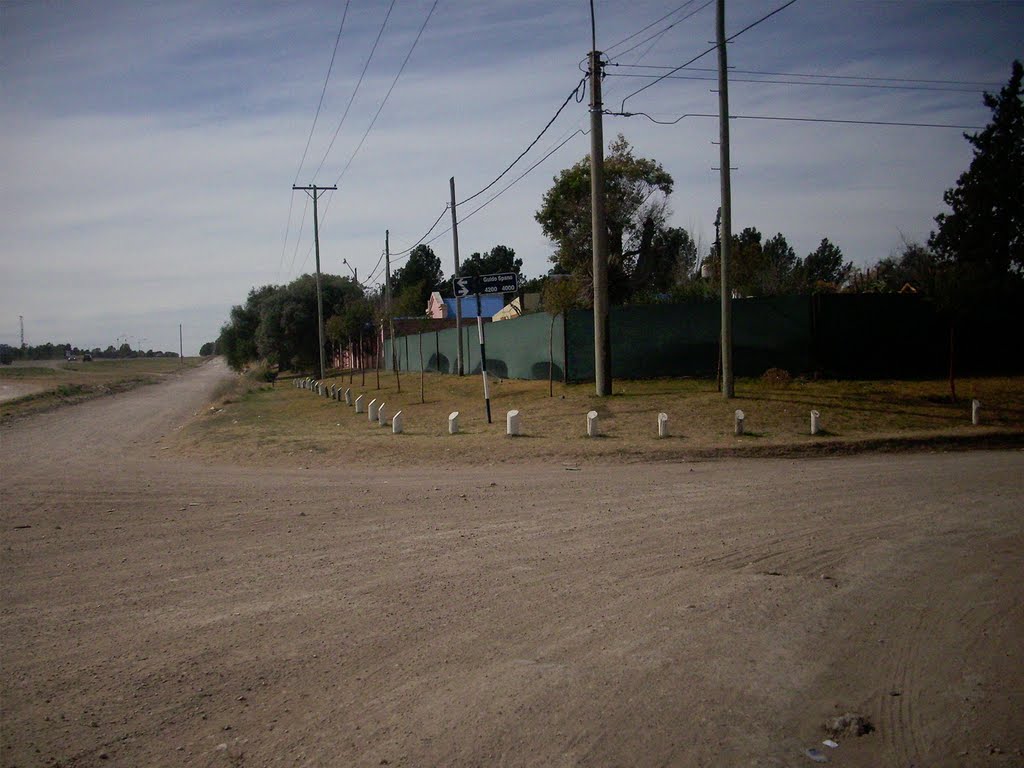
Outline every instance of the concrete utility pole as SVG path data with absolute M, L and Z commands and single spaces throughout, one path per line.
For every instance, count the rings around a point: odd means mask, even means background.
M 734 398 L 734 378 L 733 373 L 731 292 L 728 278 L 731 247 L 731 202 L 727 57 L 725 34 L 725 0 L 717 0 L 716 39 L 718 50 L 719 104 L 720 112 L 720 161 L 721 199 L 721 229 L 719 250 L 721 274 L 721 345 L 722 393 L 726 399 Z
M 20 336 L 20 350 L 25 348 L 24 323 L 23 316 L 19 314 Z
M 325 339 L 322 300 L 318 222 L 318 199 L 325 191 L 336 190 L 337 186 L 321 187 L 314 185 L 306 187 L 293 186 L 293 190 L 307 192 L 314 202 L 314 228 L 316 271 L 316 281 L 318 316 L 319 362 L 319 377 L 321 381 L 325 378 L 325 360 L 324 355 Z
M 458 234 L 458 227 L 456 205 L 455 178 L 450 177 L 450 202 L 452 225 L 454 260 L 454 278 L 460 278 L 460 264 Z M 456 296 L 457 344 L 457 373 L 460 377 L 464 374 L 463 353 L 462 310 L 461 297 Z
M 591 114 L 591 170 L 593 277 L 593 306 L 596 395 L 607 396 L 612 394 L 611 364 L 609 322 L 607 229 L 605 215 L 603 144 L 603 108 L 601 96 L 601 53 L 596 50 L 596 33 L 592 26 L 593 49 L 590 54 Z

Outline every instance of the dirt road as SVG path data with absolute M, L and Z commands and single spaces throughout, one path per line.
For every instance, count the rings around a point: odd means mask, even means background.
M 1 765 L 8 766 L 432 766 L 799 766 L 813 764 L 803 750 L 817 746 L 836 766 L 1021 766 L 1024 746 L 1024 452 L 992 452 L 634 465 L 584 464 L 575 472 L 557 464 L 466 468 L 271 470 L 197 463 L 164 450 L 166 438 L 199 408 L 225 371 L 212 363 L 172 381 L 13 423 L 0 431 L 0 469 L 4 491 L 0 521 Z M 875 732 L 824 748 L 821 722 L 849 710 L 869 717 Z

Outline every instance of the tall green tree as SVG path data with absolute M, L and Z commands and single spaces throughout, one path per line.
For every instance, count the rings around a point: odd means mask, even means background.
M 846 281 L 852 270 L 852 262 L 844 262 L 843 254 L 839 247 L 830 242 L 827 238 L 823 238 L 819 246 L 803 260 L 803 276 L 806 289 L 812 292 L 831 291 L 838 291 Z
M 973 148 L 973 157 L 969 167 L 958 179 L 956 186 L 944 192 L 944 200 L 950 210 L 935 217 L 938 228 L 930 237 L 929 244 L 943 260 L 970 266 L 983 277 L 998 278 L 1013 273 L 1019 277 L 1024 269 L 1024 104 L 1021 91 L 1024 69 L 1020 61 L 1013 61 L 1010 80 L 997 95 L 984 93 L 984 105 L 993 111 L 991 121 L 981 132 L 964 135 Z
M 431 292 L 441 289 L 444 279 L 440 260 L 428 245 L 420 244 L 411 251 L 405 264 L 394 272 L 391 279 L 393 308 L 392 316 L 419 316 L 425 314 Z
M 673 179 L 660 163 L 636 155 L 630 143 L 620 134 L 610 145 L 605 161 L 605 201 L 608 250 L 609 292 L 612 303 L 620 303 L 629 295 L 631 274 L 644 249 L 652 247 L 654 231 L 665 227 L 668 210 L 667 199 L 673 188 Z M 592 253 L 590 161 L 584 158 L 554 178 L 554 184 L 545 195 L 535 217 L 545 234 L 556 246 L 551 258 L 564 272 L 572 274 L 592 293 Z
M 514 249 L 504 245 L 497 245 L 488 251 L 482 253 L 476 252 L 460 263 L 460 276 L 477 276 L 489 274 L 512 272 L 516 273 L 521 281 L 523 260 L 516 257 Z

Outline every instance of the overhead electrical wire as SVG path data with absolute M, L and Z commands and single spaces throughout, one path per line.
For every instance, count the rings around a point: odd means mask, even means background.
M 520 161 L 538 142 L 559 116 L 572 99 L 576 98 L 577 103 L 581 103 L 585 95 L 585 85 L 588 77 L 586 75 L 569 94 L 555 113 L 540 132 L 515 159 L 502 172 L 483 188 L 456 204 L 462 205 L 476 198 L 492 187 Z
M 717 49 L 719 45 L 715 44 L 681 65 L 672 69 L 666 74 L 661 76 L 652 82 L 636 90 L 624 97 L 620 105 L 620 112 L 625 112 L 625 101 L 651 87 Z M 726 42 L 730 42 L 746 32 L 762 23 L 792 5 L 797 0 L 789 0 L 782 5 L 743 28 L 726 39 Z
M 624 38 L 605 49 L 605 53 L 609 53 L 624 43 L 641 34 L 678 12 L 693 4 L 697 0 L 689 0 L 641 29 Z
M 758 70 L 738 69 L 730 67 L 729 73 L 823 79 L 869 81 L 905 83 L 916 83 L 992 87 L 1000 87 L 1000 83 L 992 81 L 970 81 L 946 79 L 932 79 L 847 75 L 817 74 Z M 676 70 L 679 68 L 668 65 L 644 65 L 636 63 L 630 64 L 615 62 L 609 62 L 607 66 L 630 68 L 667 70 Z M 718 72 L 717 68 L 711 67 L 687 67 L 690 71 L 711 72 Z
M 716 0 L 708 0 L 705 3 L 681 18 L 670 24 L 664 28 L 616 55 L 623 56 L 638 48 L 647 42 L 659 38 L 676 26 L 694 16 L 712 4 Z
M 819 118 L 788 116 L 754 115 L 741 115 L 729 114 L 729 120 L 766 120 L 796 122 L 904 127 L 939 128 L 966 130 L 980 130 L 984 126 L 895 121 L 843 119 Z M 686 118 L 692 117 L 703 118 L 719 118 L 719 113 L 686 113 L 672 120 L 659 120 L 644 112 L 609 112 L 604 113 L 612 116 L 633 117 L 644 117 L 652 122 L 663 125 L 674 125 Z
M 293 182 L 293 187 L 297 183 L 308 152 L 315 129 L 322 107 L 327 87 L 329 82 L 349 7 L 351 0 L 346 0 L 346 2 L 331 58 L 309 134 Z M 280 280 L 280 274 L 290 234 L 290 227 L 294 204 L 295 192 L 293 188 L 290 200 L 285 233 L 277 276 Z
M 348 115 L 351 107 L 358 93 L 382 36 L 395 4 L 397 0 L 392 0 L 387 12 L 378 32 L 373 45 L 355 86 L 327 148 L 313 176 L 315 179 L 323 167 L 331 150 Z
M 974 88 L 959 88 L 925 85 L 916 86 L 912 85 L 889 85 L 877 83 L 825 82 L 813 82 L 793 80 L 740 78 L 729 77 L 729 83 L 741 83 L 808 86 L 819 87 L 854 88 L 884 90 L 966 93 L 977 93 L 978 89 Z M 717 81 L 718 77 L 702 75 L 681 75 L 675 74 L 667 76 L 663 79 L 697 81 Z M 650 78 L 654 75 L 621 73 L 623 74 L 611 73 L 606 77 L 633 78 Z

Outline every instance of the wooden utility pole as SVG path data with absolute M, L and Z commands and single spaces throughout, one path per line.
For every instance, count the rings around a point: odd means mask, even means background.
M 596 395 L 601 396 L 612 395 L 609 318 L 607 228 L 605 218 L 603 144 L 603 108 L 601 96 L 601 53 L 596 50 L 596 28 L 592 25 L 592 40 L 593 48 L 590 53 L 590 72 L 591 100 L 590 104 L 591 146 L 592 245 L 593 249 L 593 310 Z
M 454 259 L 454 278 L 460 278 L 460 264 L 458 234 L 458 226 L 456 206 L 455 179 L 450 177 L 450 204 L 452 224 Z M 464 373 L 462 321 L 462 313 L 461 296 L 455 295 L 456 309 L 457 331 L 457 375 L 461 377 Z
M 179 324 L 179 356 L 182 363 L 184 362 L 183 347 L 183 339 L 182 324 Z
M 721 229 L 719 255 L 720 259 L 721 333 L 721 360 L 722 382 L 721 391 L 726 399 L 734 398 L 734 384 L 732 350 L 732 328 L 731 291 L 728 277 L 731 252 L 731 201 L 728 90 L 727 58 L 725 34 L 725 0 L 717 0 L 716 39 L 718 50 L 718 67 L 720 124 Z
M 316 282 L 318 317 L 319 363 L 319 377 L 321 381 L 325 379 L 325 340 L 321 283 L 320 256 L 318 225 L 318 199 L 325 191 L 336 190 L 337 186 L 321 187 L 314 185 L 306 187 L 300 187 L 293 185 L 293 191 L 305 191 L 312 198 L 314 205 L 314 229 L 316 272 Z

